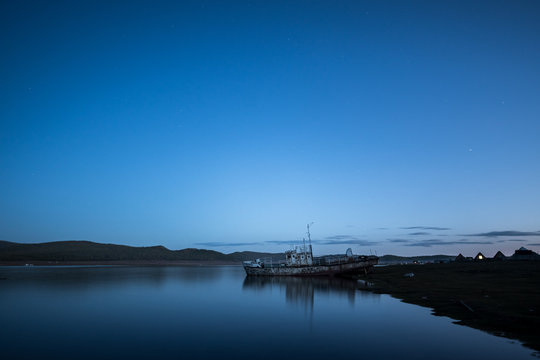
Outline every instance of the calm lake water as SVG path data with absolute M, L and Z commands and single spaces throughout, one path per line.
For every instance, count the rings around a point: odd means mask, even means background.
M 386 295 L 377 295 L 357 290 L 354 282 L 332 279 L 268 278 L 246 278 L 242 267 L 0 267 L 0 295 L 0 350 L 2 359 L 84 359 L 159 358 L 182 359 L 205 358 L 265 359 L 308 357 L 319 359 L 359 358 L 370 359 L 395 359 L 404 358 L 427 359 L 531 359 L 532 351 L 515 342 L 466 327 L 453 324 L 450 318 L 433 316 L 429 309 L 403 303 Z

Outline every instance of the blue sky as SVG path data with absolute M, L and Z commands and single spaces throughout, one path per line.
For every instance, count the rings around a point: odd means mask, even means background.
M 539 250 L 540 210 L 540 5 L 536 1 L 444 2 L 308 2 L 296 1 L 212 2 L 141 2 L 36 2 L 20 1 L 0 3 L 0 239 L 19 242 L 38 242 L 76 239 L 141 246 L 161 244 L 173 249 L 189 247 L 210 248 L 226 252 L 241 250 L 280 251 L 304 236 L 305 224 L 312 221 L 317 253 L 340 252 L 351 246 L 355 252 L 384 254 L 493 253 L 500 249 L 509 254 L 521 245 Z

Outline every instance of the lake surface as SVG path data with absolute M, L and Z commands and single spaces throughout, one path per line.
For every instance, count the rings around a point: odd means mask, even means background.
M 418 359 L 531 359 L 533 351 L 516 342 L 452 323 L 450 318 L 432 316 L 430 309 L 403 303 L 386 295 L 378 295 L 357 290 L 355 282 L 337 279 L 269 278 L 246 278 L 242 267 L 0 267 L 0 299 L 0 348 L 2 359 L 82 359 L 159 358 L 182 359 L 208 358 L 267 359 L 296 357 L 322 359 L 356 358 L 373 359 L 413 358 Z

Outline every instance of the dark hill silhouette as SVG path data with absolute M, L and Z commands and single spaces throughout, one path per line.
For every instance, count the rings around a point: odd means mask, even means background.
M 276 253 L 240 252 L 225 254 L 217 251 L 191 248 L 179 250 L 170 250 L 163 246 L 137 247 L 122 245 L 97 243 L 89 241 L 63 241 L 28 244 L 0 241 L 0 261 L 121 261 L 209 261 L 238 262 L 263 257 L 271 257 L 277 260 L 284 258 L 284 254 Z

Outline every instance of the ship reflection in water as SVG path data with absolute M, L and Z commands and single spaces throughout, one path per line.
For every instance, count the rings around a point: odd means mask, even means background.
M 336 298 L 346 298 L 350 306 L 354 307 L 356 297 L 378 299 L 381 295 L 358 290 L 358 281 L 350 279 L 335 277 L 277 277 L 259 276 L 261 277 L 246 276 L 243 283 L 243 290 L 248 291 L 260 292 L 262 296 L 267 291 L 275 291 L 284 292 L 286 303 L 290 305 L 303 307 L 312 314 L 315 301 L 315 295 Z

